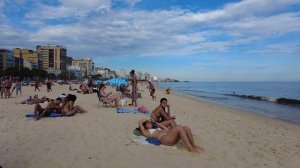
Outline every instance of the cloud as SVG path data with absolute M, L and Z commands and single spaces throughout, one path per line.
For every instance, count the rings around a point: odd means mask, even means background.
M 66 45 L 70 52 L 69 53 L 74 55 L 109 56 L 181 56 L 213 52 L 218 52 L 222 53 L 231 51 L 232 47 L 244 44 L 250 44 L 256 41 L 260 41 L 274 36 L 278 37 L 291 32 L 299 32 L 300 22 L 300 16 L 299 12 L 292 12 L 287 9 L 293 5 L 300 4 L 300 0 L 287 0 L 283 1 L 277 0 L 247 0 L 226 5 L 222 8 L 205 12 L 199 11 L 193 12 L 186 9 L 182 9 L 178 8 L 169 10 L 131 10 L 141 0 L 123 0 L 129 5 L 130 9 L 126 8 L 114 8 L 114 4 L 121 0 L 92 0 L 88 1 L 76 0 L 58 0 L 58 3 L 54 5 L 47 5 L 41 1 L 38 1 L 35 7 L 26 14 L 27 23 L 36 28 L 36 31 L 29 31 L 7 30 L 9 27 L 0 26 L 1 29 L 15 34 L 22 32 L 28 38 L 20 37 L 21 41 L 30 46 L 47 43 Z M 73 19 L 73 23 L 63 23 L 59 21 L 61 19 Z M 11 35 L 2 35 L 4 39 L 10 39 Z M 16 37 L 13 41 L 19 41 Z

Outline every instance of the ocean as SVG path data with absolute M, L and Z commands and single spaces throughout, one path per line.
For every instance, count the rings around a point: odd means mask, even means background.
M 169 88 L 173 91 L 206 101 L 234 108 L 239 109 L 277 119 L 282 120 L 296 124 L 300 125 L 300 82 L 162 82 L 156 83 L 159 88 L 165 89 Z

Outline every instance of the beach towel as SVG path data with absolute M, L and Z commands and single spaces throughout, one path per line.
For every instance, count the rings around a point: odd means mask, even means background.
M 149 111 L 145 112 L 141 112 L 138 108 L 132 109 L 120 108 L 116 108 L 116 112 L 119 113 L 132 113 L 137 114 L 135 113 L 140 113 L 148 115 L 150 115 L 150 112 Z
M 49 117 L 53 118 L 60 117 L 64 117 L 62 116 L 64 115 L 60 114 L 53 112 L 52 112 L 48 115 L 50 116 L 46 116 Z M 24 116 L 27 118 L 33 118 L 34 114 L 34 112 L 31 112 L 27 114 Z
M 135 113 L 135 114 L 139 112 L 138 109 L 132 109 L 120 108 L 116 108 L 116 112 L 119 113 Z

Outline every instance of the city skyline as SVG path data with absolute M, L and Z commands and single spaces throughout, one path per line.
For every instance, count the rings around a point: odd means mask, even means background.
M 188 0 L 184 1 L 176 0 L 169 1 L 149 0 L 91 0 L 87 2 L 76 0 L 58 0 L 50 1 L 40 0 L 36 1 L 28 0 L 1 0 L 0 5 L 0 48 L 23 48 L 34 49 L 36 45 L 43 45 L 52 44 L 65 46 L 68 50 L 67 55 L 75 58 L 86 56 L 92 58 L 96 66 L 102 66 L 117 70 L 123 68 L 129 71 L 133 69 L 149 73 L 153 76 L 192 81 L 300 81 L 300 0 L 248 0 L 240 1 L 236 0 L 214 1 L 206 1 Z

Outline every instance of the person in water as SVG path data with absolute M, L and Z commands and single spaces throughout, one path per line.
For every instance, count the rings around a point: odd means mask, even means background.
M 151 119 L 143 119 L 138 121 L 139 127 L 143 136 L 155 138 L 159 140 L 161 144 L 169 146 L 172 146 L 178 143 L 179 139 L 180 140 L 184 143 L 187 148 L 189 152 L 199 153 L 204 150 L 204 149 L 200 147 L 195 144 L 191 130 L 189 127 L 185 126 L 178 125 L 169 129 L 163 125 L 160 124 L 156 122 Z

